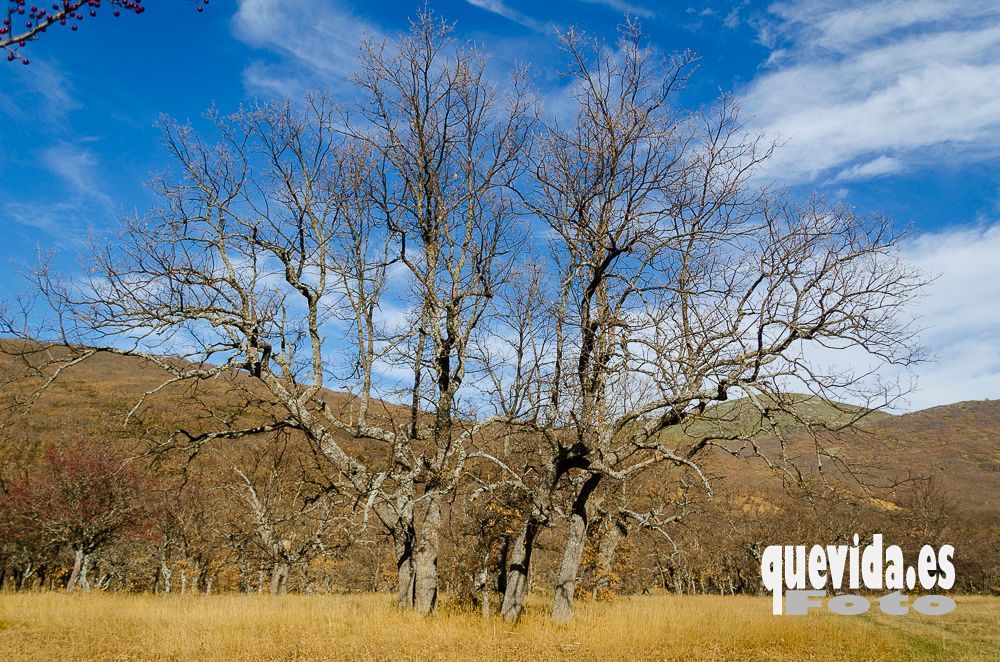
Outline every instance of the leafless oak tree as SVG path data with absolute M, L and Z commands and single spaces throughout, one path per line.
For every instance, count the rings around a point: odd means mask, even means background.
M 706 113 L 680 114 L 670 104 L 693 59 L 684 53 L 664 60 L 643 44 L 637 27 L 626 24 L 616 50 L 573 31 L 563 36 L 576 111 L 565 128 L 556 120 L 535 145 L 533 211 L 548 227 L 545 302 L 534 315 L 547 314 L 551 322 L 538 328 L 553 348 L 543 354 L 510 351 L 516 375 L 533 374 L 549 386 L 523 391 L 537 395 L 520 423 L 536 429 L 549 454 L 532 486 L 521 483 L 534 505 L 515 547 L 503 612 L 508 619 L 520 616 L 533 532 L 559 512 L 566 520 L 563 558 L 556 582 L 552 615 L 557 621 L 569 618 L 590 516 L 589 503 L 602 482 L 624 480 L 662 462 L 692 473 L 712 491 L 697 461 L 704 449 L 717 444 L 732 452 L 761 450 L 754 441 L 761 429 L 773 434 L 779 412 L 796 415 L 786 392 L 802 391 L 881 407 L 899 392 L 864 376 L 826 370 L 811 361 L 811 348 L 860 348 L 878 360 L 906 364 L 916 358 L 911 329 L 899 316 L 902 306 L 920 289 L 921 277 L 901 264 L 895 251 L 900 238 L 883 218 L 862 219 L 843 208 L 792 204 L 780 196 L 755 187 L 753 175 L 772 150 L 760 137 L 746 134 L 733 99 L 725 98 Z M 691 426 L 720 412 L 711 405 L 735 396 L 749 398 L 758 423 L 743 430 L 724 424 Z M 794 476 L 795 470 L 782 445 L 774 466 Z M 668 429 L 686 429 L 691 435 L 667 436 Z M 835 425 L 847 427 L 864 407 Z M 815 458 L 823 459 L 823 447 L 817 443 Z
M 150 217 L 129 220 L 117 244 L 101 249 L 86 284 L 65 286 L 40 273 L 40 289 L 60 316 L 53 329 L 63 346 L 89 345 L 61 361 L 62 370 L 102 350 L 140 356 L 167 370 L 169 383 L 210 379 L 239 370 L 260 385 L 251 389 L 271 422 L 211 431 L 197 441 L 294 429 L 303 432 L 335 467 L 369 512 L 391 531 L 396 544 L 400 606 L 432 613 L 437 599 L 437 561 L 443 508 L 462 471 L 465 443 L 483 424 L 456 429 L 459 390 L 466 375 L 470 340 L 517 258 L 519 208 L 512 186 L 523 173 L 525 147 L 535 119 L 534 101 L 520 72 L 504 88 L 486 79 L 484 54 L 457 45 L 447 24 L 425 11 L 398 42 L 364 44 L 356 83 L 364 98 L 354 113 L 317 94 L 300 109 L 280 103 L 251 107 L 229 117 L 213 115 L 219 142 L 206 142 L 189 127 L 166 123 L 166 144 L 180 172 L 154 182 L 163 205 Z M 330 356 L 346 349 L 354 366 L 346 380 L 356 395 L 345 412 L 335 411 L 329 400 Z M 381 406 L 377 418 L 370 412 L 377 375 L 405 365 L 409 373 L 395 389 L 406 393 L 406 408 Z M 372 463 L 344 444 L 346 439 L 380 446 L 388 463 Z M 405 325 L 380 321 L 383 305 L 401 309 Z M 404 273 L 388 301 L 389 270 L 401 268 Z M 182 356 L 184 363 L 159 356 L 158 347 Z M 336 343 L 344 327 L 355 342 Z

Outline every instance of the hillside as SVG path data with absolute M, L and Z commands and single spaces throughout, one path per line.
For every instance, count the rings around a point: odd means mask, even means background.
M 25 449 L 44 439 L 71 439 L 84 435 L 118 439 L 135 447 L 148 447 L 179 427 L 198 432 L 211 417 L 206 404 L 230 416 L 233 423 L 244 418 L 260 419 L 266 412 L 247 413 L 235 410 L 245 400 L 249 380 L 238 376 L 201 384 L 197 393 L 181 386 L 171 387 L 152 398 L 126 429 L 124 416 L 145 392 L 159 385 L 163 372 L 139 359 L 103 353 L 66 372 L 41 399 L 25 421 L 10 421 L 8 432 L 30 443 L 17 445 Z M 932 475 L 970 512 L 1000 512 L 1000 401 L 959 402 L 896 416 L 876 411 L 866 413 L 861 424 L 862 434 L 842 433 L 827 439 L 828 448 L 851 462 L 858 476 L 875 484 L 887 485 L 895 480 Z M 778 420 L 794 444 L 811 445 L 800 430 L 808 423 L 841 423 L 863 412 L 859 408 L 800 395 L 790 395 L 795 416 Z M 712 473 L 724 477 L 732 486 L 756 491 L 780 489 L 780 483 L 758 462 L 737 460 L 717 451 L 710 459 Z M 756 424 L 756 414 L 743 399 L 716 405 L 711 421 L 697 423 L 686 432 L 701 435 L 708 429 L 747 428 Z M 0 369 L 21 388 L 32 380 L 19 379 L 12 358 L 0 354 Z M 334 409 L 345 407 L 348 398 L 342 394 L 330 392 L 326 398 Z M 13 383 L 0 383 L 0 405 L 11 402 Z M 761 448 L 774 450 L 777 442 L 762 438 Z M 803 450 L 800 464 L 808 467 L 807 450 Z M 670 432 L 676 440 L 680 431 Z
M 780 420 L 789 453 L 806 474 L 815 471 L 815 442 L 807 428 L 865 415 L 861 432 L 824 433 L 825 450 L 852 466 L 847 474 L 829 457 L 824 465 L 840 499 L 824 499 L 819 512 L 758 459 L 733 456 L 713 447 L 700 463 L 713 479 L 715 498 L 709 502 L 695 479 L 691 493 L 682 491 L 675 468 L 664 464 L 637 476 L 627 487 L 637 512 L 677 513 L 690 496 L 692 513 L 670 529 L 670 546 L 654 531 L 629 535 L 620 552 L 620 590 L 639 593 L 655 585 L 688 592 L 753 591 L 758 561 L 752 552 L 764 541 L 832 540 L 857 531 L 879 530 L 896 539 L 923 544 L 929 535 L 942 535 L 963 551 L 958 558 L 966 588 L 980 592 L 996 585 L 995 524 L 1000 511 L 997 432 L 1000 428 L 1000 403 L 989 401 L 960 403 L 897 416 L 790 394 L 791 413 Z M 170 502 L 171 520 L 159 523 L 166 537 L 114 552 L 128 559 L 129 576 L 119 583 L 143 590 L 159 555 L 168 554 L 175 569 L 197 568 L 203 582 L 214 576 L 219 591 L 264 584 L 256 569 L 275 562 L 254 543 L 254 520 L 248 514 L 236 467 L 250 470 L 259 489 L 270 491 L 271 507 L 289 539 L 309 540 L 311 500 L 323 495 L 332 467 L 297 434 L 213 441 L 157 456 L 153 470 Z M 11 357 L 0 354 L 0 480 L 31 475 L 45 445 L 84 440 L 110 444 L 131 454 L 157 449 L 179 427 L 193 434 L 233 426 L 258 425 L 283 414 L 254 401 L 258 385 L 244 374 L 232 373 L 197 385 L 173 385 L 158 392 L 125 426 L 125 415 L 147 391 L 161 384 L 162 372 L 141 360 L 104 354 L 65 372 L 24 417 L 9 417 L 11 400 L 40 379 L 20 372 Z M 343 544 L 354 536 L 331 524 L 324 564 L 295 563 L 298 590 L 337 586 L 342 590 L 385 590 L 394 564 L 387 539 L 378 527 L 369 528 L 364 545 Z M 463 591 L 484 545 L 502 540 L 511 533 L 496 511 L 513 518 L 524 506 L 516 491 L 474 501 L 475 474 L 476 468 L 452 505 L 445 553 L 459 569 L 446 575 L 454 591 Z M 755 426 L 755 414 L 745 401 L 736 400 L 713 407 L 712 416 L 689 427 L 688 434 L 704 434 L 708 427 Z M 550 578 L 559 565 L 560 520 L 540 533 L 533 571 Z M 616 506 L 615 486 L 609 481 L 596 502 L 591 546 L 610 530 L 610 514 Z M 386 443 L 341 438 L 348 451 L 374 468 L 388 467 Z M 351 496 L 330 492 L 331 523 L 353 508 Z M 923 482 L 902 480 L 936 476 L 937 480 L 923 505 L 913 500 Z M 325 393 L 330 409 L 343 412 L 349 401 L 345 394 Z M 762 431 L 755 441 L 764 452 L 777 452 L 779 442 Z M 599 581 L 596 566 L 586 566 L 582 585 Z M 859 501 L 859 480 L 877 489 Z M 399 414 L 388 406 L 376 408 L 375 419 Z M 676 541 L 681 555 L 660 556 Z M 679 429 L 669 431 L 679 445 Z

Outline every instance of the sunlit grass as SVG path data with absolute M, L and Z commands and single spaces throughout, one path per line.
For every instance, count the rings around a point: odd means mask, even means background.
M 816 612 L 807 617 L 773 617 L 768 598 L 646 596 L 580 605 L 572 623 L 560 626 L 547 621 L 543 603 L 534 604 L 517 627 L 447 606 L 432 620 L 394 611 L 391 597 L 380 595 L 334 596 L 146 596 L 93 593 L 88 595 L 36 594 L 0 594 L 0 659 L 177 659 L 416 659 L 668 659 L 799 660 L 996 659 L 1000 654 L 1000 599 L 980 597 L 960 598 L 957 611 L 942 617 L 864 615 L 856 618 Z

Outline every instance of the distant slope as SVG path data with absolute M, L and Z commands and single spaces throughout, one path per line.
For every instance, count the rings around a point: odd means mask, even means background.
M 845 457 L 859 464 L 862 474 L 882 484 L 910 476 L 935 475 L 957 501 L 969 511 L 1000 513 L 1000 401 L 972 401 L 952 404 L 897 416 L 875 411 L 863 417 L 866 434 L 836 436 L 828 442 Z M 219 424 L 203 406 L 208 401 L 239 421 L 240 412 L 234 410 L 240 399 L 233 396 L 234 385 L 250 382 L 240 376 L 201 383 L 197 399 L 187 388 L 173 387 L 152 398 L 140 423 L 123 428 L 125 414 L 145 392 L 161 383 L 163 372 L 139 359 L 103 353 L 65 373 L 33 410 L 30 420 L 17 422 L 9 432 L 34 440 L 102 436 L 142 445 L 180 427 L 200 428 Z M 709 461 L 712 473 L 743 489 L 774 490 L 776 479 L 758 462 L 745 462 L 715 451 Z M 779 420 L 793 438 L 803 422 L 836 422 L 856 416 L 860 409 L 807 396 L 793 395 L 795 417 Z M 687 433 L 704 434 L 707 425 L 722 428 L 759 424 L 759 417 L 746 400 L 733 400 L 713 407 L 714 420 L 696 423 Z M 347 406 L 347 395 L 330 392 L 327 399 L 335 410 Z M 0 354 L 0 372 L 16 376 L 16 368 L 11 358 Z M 0 382 L 0 406 L 11 401 L 10 381 Z M 799 434 L 801 464 L 809 465 L 808 446 Z M 761 438 L 762 445 L 773 449 L 776 442 Z M 669 432 L 676 441 L 680 430 Z
M 874 427 L 879 436 L 886 439 L 888 447 L 883 458 L 885 465 L 924 473 L 937 477 L 953 497 L 961 502 L 970 510 L 984 512 L 1000 512 L 1000 400 L 965 401 L 883 419 Z

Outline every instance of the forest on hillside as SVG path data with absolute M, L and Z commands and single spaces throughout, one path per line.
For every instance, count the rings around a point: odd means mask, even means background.
M 365 516 L 363 505 L 337 485 L 336 472 L 301 434 L 290 431 L 240 439 L 178 444 L 164 443 L 177 428 L 193 434 L 208 423 L 198 418 L 219 407 L 228 397 L 222 384 L 211 385 L 212 409 L 198 409 L 191 394 L 176 388 L 123 426 L 131 402 L 156 384 L 157 371 L 134 358 L 106 357 L 55 384 L 29 417 L 7 427 L 0 504 L 0 586 L 12 590 L 91 590 L 166 593 L 344 593 L 394 590 L 396 572 L 391 534 Z M 980 401 L 895 417 L 874 412 L 865 432 L 839 433 L 868 473 L 864 486 L 848 471 L 789 487 L 760 462 L 716 456 L 705 461 L 716 491 L 710 500 L 699 486 L 686 483 L 675 468 L 659 469 L 593 497 L 578 593 L 587 601 L 631 593 L 756 594 L 765 592 L 760 583 L 760 555 L 766 544 L 849 544 L 852 535 L 880 533 L 914 559 L 921 545 L 955 545 L 959 592 L 998 592 L 997 509 L 993 439 L 1000 421 L 1000 403 Z M 442 557 L 444 591 L 452 601 L 488 614 L 500 608 L 517 527 L 529 505 L 518 491 L 481 489 L 498 477 L 489 462 L 475 466 L 449 499 Z M 565 521 L 557 519 L 538 537 L 530 580 L 535 591 L 545 591 L 558 571 L 558 544 Z M 524 449 L 501 435 L 485 443 L 498 455 L 508 443 L 507 461 L 531 466 Z M 800 401 L 798 408 L 812 417 L 829 417 L 835 410 Z M 38 381 L 25 374 L 20 392 L 30 392 Z M 0 392 L 0 401 L 10 406 L 18 390 Z M 343 405 L 346 395 L 330 393 L 331 401 Z M 9 357 L 3 367 L 17 371 Z

